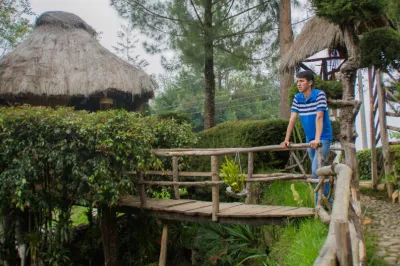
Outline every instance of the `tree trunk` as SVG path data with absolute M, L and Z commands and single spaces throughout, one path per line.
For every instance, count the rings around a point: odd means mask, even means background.
M 341 111 L 340 141 L 344 151 L 343 163 L 349 166 L 353 170 L 352 187 L 356 189 L 358 195 L 359 193 L 359 179 L 358 168 L 356 159 L 355 140 L 357 135 L 355 129 L 355 118 L 358 112 L 359 105 L 356 105 L 355 98 L 355 82 L 357 71 L 360 65 L 360 52 L 359 41 L 354 31 L 354 27 L 351 25 L 345 25 L 343 29 L 345 44 L 348 51 L 348 61 L 344 63 L 340 70 L 343 84 L 343 100 L 348 101 L 353 101 L 355 105 L 344 106 Z
M 119 266 L 118 253 L 118 242 L 117 221 L 116 212 L 112 207 L 104 206 L 101 211 L 101 236 L 103 245 L 104 253 L 105 266 Z
M 212 12 L 212 0 L 205 0 L 204 19 L 204 67 L 205 89 L 205 93 L 204 116 L 204 129 L 212 128 L 215 124 L 215 86 L 214 63 L 213 51 Z
M 293 44 L 293 34 L 291 24 L 291 11 L 290 0 L 280 0 L 280 20 L 279 24 L 280 36 L 280 59 L 284 56 Z M 280 74 L 280 118 L 290 118 L 290 109 L 288 101 L 289 97 L 289 90 L 294 81 L 294 69 L 290 69 L 289 72 L 285 72 Z

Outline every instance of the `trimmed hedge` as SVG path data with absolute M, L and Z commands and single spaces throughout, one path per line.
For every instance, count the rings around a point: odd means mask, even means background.
M 370 149 L 367 149 L 363 150 L 357 151 L 357 162 L 359 169 L 360 179 L 365 180 L 370 180 L 371 178 L 371 151 Z M 391 146 L 391 148 L 396 154 L 394 162 L 394 167 L 396 172 L 399 177 L 400 173 L 400 145 L 395 145 Z M 382 148 L 378 148 L 377 151 L 377 155 L 378 161 L 381 156 L 382 152 Z M 381 166 L 380 168 L 378 164 L 378 173 L 382 171 Z
M 219 148 L 242 147 L 253 147 L 271 145 L 278 145 L 284 140 L 288 123 L 287 119 L 272 119 L 270 120 L 251 120 L 227 122 L 220 124 L 213 128 L 198 133 L 199 141 L 197 147 L 202 148 Z M 283 169 L 288 159 L 288 152 L 259 152 L 255 153 L 254 160 L 255 171 L 263 169 L 265 170 L 272 169 Z M 299 120 L 291 137 L 291 141 L 298 143 L 305 143 L 305 137 Z M 208 158 L 196 159 L 196 169 L 208 171 L 210 168 L 210 163 Z M 338 140 L 338 136 L 340 129 L 340 125 L 338 121 L 332 121 L 334 141 Z M 247 168 L 247 155 L 241 154 L 241 163 L 243 168 Z M 295 140 L 294 137 L 300 135 L 300 141 L 298 136 Z
M 198 146 L 200 148 L 212 148 L 247 147 L 251 147 L 280 144 L 284 139 L 288 122 L 287 120 L 281 119 L 273 119 L 271 120 L 267 120 L 251 121 L 253 120 L 226 122 L 218 125 L 208 130 L 203 131 L 198 134 L 199 138 L 200 138 Z M 255 153 L 254 160 L 254 164 L 258 169 L 262 168 L 266 169 L 273 168 L 283 168 L 288 159 L 288 152 L 263 152 L 261 153 Z M 209 158 L 203 158 L 199 166 L 199 170 L 210 170 L 210 165 Z M 241 157 L 241 163 L 243 168 L 247 168 L 247 157 L 243 154 Z

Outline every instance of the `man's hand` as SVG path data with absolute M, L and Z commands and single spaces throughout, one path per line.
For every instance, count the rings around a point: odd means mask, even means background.
M 290 142 L 289 141 L 285 141 L 283 142 L 279 145 L 283 148 L 288 148 L 290 144 Z
M 320 141 L 318 140 L 312 140 L 310 143 L 311 148 L 315 149 L 319 147 L 320 143 Z

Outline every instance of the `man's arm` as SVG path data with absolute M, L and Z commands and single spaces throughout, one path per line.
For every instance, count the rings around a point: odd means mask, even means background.
M 317 111 L 316 116 L 316 130 L 315 139 L 309 143 L 312 148 L 317 148 L 320 142 L 320 138 L 322 133 L 323 121 L 324 115 L 324 111 Z
M 295 112 L 291 112 L 291 117 L 290 115 L 289 123 L 287 129 L 286 136 L 284 142 L 281 143 L 281 147 L 284 148 L 289 146 L 290 142 L 290 138 L 292 131 L 293 131 L 297 116 L 297 113 Z

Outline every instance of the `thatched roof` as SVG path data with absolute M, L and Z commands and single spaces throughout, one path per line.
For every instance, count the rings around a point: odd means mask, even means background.
M 333 24 L 322 18 L 315 16 L 305 24 L 297 38 L 295 40 L 293 45 L 281 60 L 281 64 L 280 67 L 282 71 L 287 71 L 291 68 L 295 67 L 307 58 L 327 48 L 336 48 L 339 46 L 344 46 L 344 40 L 341 32 L 339 26 Z
M 32 34 L 12 51 L 0 60 L 0 95 L 12 95 L 31 94 L 45 96 L 88 96 L 102 91 L 113 90 L 134 95 L 151 94 L 156 85 L 150 76 L 121 59 L 100 45 L 96 37 L 96 31 L 76 15 L 70 13 L 57 11 L 44 13 L 37 20 Z

